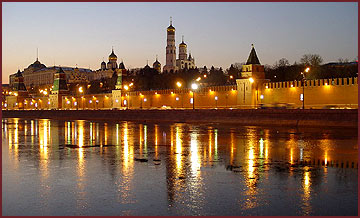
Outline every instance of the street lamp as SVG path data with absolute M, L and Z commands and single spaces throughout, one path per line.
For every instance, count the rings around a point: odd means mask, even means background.
M 178 82 L 176 82 L 177 87 L 180 88 L 181 88 L 182 84 L 179 80 Z M 182 101 L 181 99 L 182 102 L 182 109 L 183 107 L 183 94 L 182 90 L 180 90 L 181 96 Z
M 179 89 L 182 85 L 182 83 L 178 81 L 176 84 Z
M 198 85 L 195 83 L 192 84 L 193 93 L 192 91 L 193 97 L 193 111 L 195 109 L 195 105 L 194 94 L 195 90 L 198 89 Z
M 305 84 L 306 80 L 305 73 L 306 72 L 307 74 L 310 70 L 310 68 L 308 67 L 304 70 L 305 72 L 302 72 L 301 73 L 303 76 L 302 80 L 303 82 L 303 97 L 302 95 L 303 99 L 302 97 L 303 105 L 303 109 L 305 109 L 305 99 L 304 95 L 305 95 L 304 93 L 305 89 Z

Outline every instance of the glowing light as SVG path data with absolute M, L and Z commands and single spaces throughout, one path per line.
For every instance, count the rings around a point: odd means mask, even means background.
M 148 99 L 144 98 L 144 102 L 148 101 L 146 100 Z
M 92 103 L 92 100 L 89 100 L 89 103 Z
M 129 86 L 125 85 L 124 88 L 125 90 L 129 90 Z
M 78 89 L 80 93 L 83 93 L 83 87 L 79 87 L 79 89 Z
M 268 89 L 268 88 L 267 84 L 265 88 Z
M 253 83 L 254 81 L 254 80 L 251 76 L 249 79 L 250 83 Z
M 199 77 L 195 80 L 198 81 L 202 80 L 201 79 L 201 77 Z
M 176 97 L 176 101 L 180 100 L 179 99 L 179 97 Z
M 181 82 L 177 82 L 176 84 L 179 88 L 183 85 L 182 84 Z
M 264 96 L 262 95 L 260 95 L 260 99 L 264 99 Z
M 309 72 L 310 68 L 308 66 L 305 70 L 305 72 Z
M 198 89 L 198 85 L 195 83 L 193 83 L 191 87 L 193 87 L 191 88 L 195 90 Z
M 233 79 L 233 77 L 234 76 L 230 75 L 230 79 Z
M 217 101 L 218 100 L 218 96 L 215 96 L 215 100 Z

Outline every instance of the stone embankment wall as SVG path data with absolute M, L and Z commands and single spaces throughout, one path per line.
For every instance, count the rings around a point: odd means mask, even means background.
M 123 121 L 158 122 L 184 122 L 224 123 L 244 125 L 265 126 L 291 126 L 314 127 L 346 127 L 357 128 L 358 124 L 358 111 L 353 109 L 345 110 L 332 110 L 328 109 L 312 110 L 306 110 L 296 109 L 292 110 L 286 109 L 266 109 L 262 110 L 248 109 L 221 109 L 217 110 L 213 109 L 204 109 L 200 110 L 2 110 L 2 118 L 27 118 L 77 120 L 78 119 L 90 120 Z

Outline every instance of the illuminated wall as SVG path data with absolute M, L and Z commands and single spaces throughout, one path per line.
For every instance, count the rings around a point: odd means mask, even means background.
M 305 93 L 304 97 L 305 103 L 305 108 L 321 108 L 327 105 L 334 105 L 340 107 L 345 107 L 358 108 L 358 82 L 357 78 L 338 78 L 336 79 L 307 80 L 305 86 Z M 302 107 L 302 102 L 300 99 L 303 89 L 301 85 L 301 81 L 293 81 L 289 82 L 264 83 L 260 93 L 259 103 L 269 104 L 274 103 L 290 103 L 296 108 Z
M 140 108 L 153 109 L 165 107 L 178 108 L 186 108 L 188 109 L 193 108 L 193 97 L 195 104 L 195 108 L 225 108 L 236 107 L 237 103 L 237 93 L 236 86 L 219 86 L 217 87 L 200 88 L 193 93 L 191 89 L 181 89 L 161 90 L 155 91 L 133 92 L 124 92 L 121 99 L 123 107 L 136 108 Z
M 260 104 L 269 105 L 273 105 L 276 103 L 286 103 L 295 108 L 302 108 L 302 102 L 299 98 L 303 92 L 303 88 L 300 81 L 294 81 L 271 83 L 267 83 L 266 80 L 250 82 L 248 79 L 237 79 L 237 86 L 221 86 L 202 88 L 197 89 L 194 94 L 191 89 L 176 89 L 145 91 L 142 92 L 138 91 L 131 92 L 122 90 L 116 95 L 111 93 L 91 95 L 74 96 L 64 95 L 58 95 L 61 100 L 61 109 L 70 109 L 74 110 L 89 109 L 110 109 L 114 108 L 147 109 L 172 108 L 185 109 L 192 109 L 195 101 L 195 109 L 218 108 L 258 108 Z M 338 107 L 354 108 L 358 108 L 358 82 L 357 78 L 337 78 L 339 79 L 309 80 L 305 86 L 305 108 L 322 108 L 327 105 L 334 105 Z M 6 104 L 8 109 L 51 109 L 51 97 L 23 98 L 17 98 L 14 96 L 6 96 Z

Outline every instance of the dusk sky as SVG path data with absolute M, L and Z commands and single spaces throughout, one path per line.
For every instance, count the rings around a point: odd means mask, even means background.
M 169 17 L 173 16 L 173 25 L 176 29 L 176 44 L 178 57 L 178 45 L 183 34 L 197 66 L 218 67 L 225 69 L 235 62 L 246 62 L 253 42 L 261 64 L 273 65 L 276 61 L 284 57 L 292 64 L 306 54 L 310 53 L 322 55 L 324 63 L 336 61 L 340 58 L 354 60 L 358 55 L 358 3 L 352 2 L 326 3 L 204 3 L 52 3 L 12 3 L 4 2 L 2 6 L 2 81 L 7 84 L 9 75 L 25 68 L 36 60 L 36 50 L 39 49 L 39 60 L 47 66 L 57 65 L 99 69 L 103 58 L 107 61 L 113 45 L 119 62 L 123 60 L 127 68 L 144 67 L 147 61 L 152 65 L 157 54 L 161 63 L 165 66 L 166 29 L 169 25 Z

